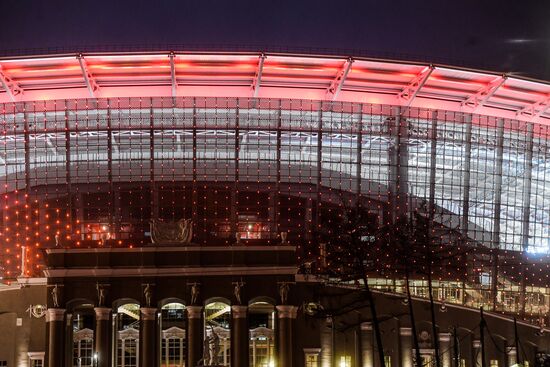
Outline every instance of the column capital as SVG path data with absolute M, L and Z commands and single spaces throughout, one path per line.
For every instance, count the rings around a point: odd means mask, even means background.
M 248 310 L 248 306 L 236 305 L 235 305 L 231 307 L 232 313 L 232 318 L 236 319 L 240 319 L 248 317 L 247 316 Z
M 141 320 L 146 321 L 155 320 L 156 316 L 157 309 L 156 308 L 146 307 L 141 307 L 140 310 Z
M 412 328 L 410 327 L 400 327 L 399 330 L 400 335 L 403 336 L 412 336 Z M 371 329 L 372 331 L 372 327 L 371 325 Z M 441 337 L 440 338 L 441 340 Z
M 440 332 L 439 335 L 439 340 L 442 342 L 450 342 L 451 338 L 451 333 L 445 332 Z
M 276 308 L 278 316 L 278 318 L 291 318 L 293 319 L 297 317 L 297 312 L 298 308 L 297 306 L 283 305 L 277 305 Z
M 187 306 L 186 308 L 189 320 L 190 319 L 200 319 L 202 316 L 202 311 L 203 307 L 201 306 Z
M 112 312 L 111 308 L 103 307 L 95 307 L 94 309 L 95 313 L 96 321 L 100 321 L 109 320 L 110 318 L 111 310 Z
M 65 320 L 64 319 L 66 309 L 54 308 L 48 308 L 46 311 L 46 322 L 61 321 Z
M 479 340 L 473 340 L 472 344 L 473 346 L 473 348 L 481 348 L 481 341 Z
M 373 330 L 372 323 L 370 322 L 362 322 L 360 325 L 362 331 L 371 331 Z

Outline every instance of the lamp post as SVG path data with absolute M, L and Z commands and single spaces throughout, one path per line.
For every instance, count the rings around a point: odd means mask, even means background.
M 99 357 L 97 352 L 95 352 L 93 353 L 92 362 L 92 366 L 94 367 L 98 367 Z

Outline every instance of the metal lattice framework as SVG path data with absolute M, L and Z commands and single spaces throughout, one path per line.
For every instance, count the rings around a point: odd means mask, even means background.
M 247 181 L 307 183 L 349 191 L 380 200 L 390 197 L 399 176 L 407 197 L 433 202 L 440 208 L 441 220 L 490 247 L 548 253 L 550 220 L 550 177 L 549 142 L 540 133 L 540 126 L 490 117 L 433 110 L 409 109 L 404 116 L 398 106 L 386 106 L 324 102 L 210 98 L 149 99 L 129 98 L 121 104 L 120 100 L 97 100 L 92 108 L 89 100 L 72 106 L 69 102 L 55 101 L 62 111 L 37 111 L 37 106 L 30 103 L 16 105 L 2 116 L 3 134 L 0 138 L 0 177 L 4 182 L 1 193 L 48 185 L 91 181 L 109 183 L 123 181 L 138 171 L 142 181 L 161 180 L 230 182 L 239 179 Z M 153 106 L 148 108 L 130 108 L 133 103 Z
M 152 54 L 100 54 L 0 59 L 0 191 L 3 195 L 3 236 L 11 241 L 6 247 L 22 245 L 21 238 L 34 238 L 35 227 L 22 228 L 20 204 L 26 209 L 55 201 L 59 213 L 38 214 L 37 226 L 46 225 L 45 215 L 58 216 L 60 234 L 69 216 L 69 227 L 83 226 L 82 188 L 97 184 L 97 191 L 112 196 L 116 222 L 126 222 L 120 191 L 122 183 L 146 182 L 151 190 L 164 183 L 213 182 L 235 190 L 241 182 L 269 186 L 271 190 L 305 200 L 304 228 L 316 225 L 313 205 L 318 205 L 330 189 L 357 194 L 393 209 L 418 206 L 423 200 L 438 207 L 435 220 L 490 248 L 548 254 L 550 250 L 550 116 L 548 107 L 550 84 L 492 73 L 446 67 L 355 58 L 269 54 L 209 54 L 168 52 Z M 233 209 L 227 220 L 234 232 L 239 213 Z M 278 225 L 273 233 L 281 229 L 275 210 L 268 220 Z M 52 229 L 48 236 L 51 245 L 56 235 Z M 231 197 L 231 209 L 239 198 Z M 15 262 L 14 251 L 6 255 Z M 71 199 L 61 199 L 62 193 Z
M 96 54 L 57 55 L 0 59 L 0 102 L 140 96 L 205 96 L 250 98 L 289 98 L 387 104 L 479 113 L 499 117 L 548 123 L 550 85 L 546 83 L 483 71 L 460 69 L 445 66 L 359 58 L 278 54 L 171 52 L 164 53 Z

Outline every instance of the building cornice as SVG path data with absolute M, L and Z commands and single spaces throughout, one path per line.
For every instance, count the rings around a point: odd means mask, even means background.
M 185 267 L 163 268 L 94 268 L 48 269 L 44 271 L 45 275 L 49 278 L 93 277 L 133 277 L 154 276 L 158 277 L 185 276 L 230 276 L 245 275 L 249 276 L 258 275 L 290 275 L 294 276 L 297 272 L 297 266 L 267 266 L 263 267 L 245 266 L 233 266 L 213 267 Z

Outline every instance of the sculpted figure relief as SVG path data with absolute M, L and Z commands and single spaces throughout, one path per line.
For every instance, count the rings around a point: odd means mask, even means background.
M 105 285 L 101 284 L 96 284 L 97 295 L 98 299 L 98 305 L 99 307 L 103 307 L 105 304 L 106 290 Z
M 151 304 L 153 293 L 152 285 L 148 283 L 146 283 L 143 291 L 145 299 L 146 305 L 148 307 L 152 306 L 151 305 Z
M 54 308 L 58 308 L 59 306 L 60 291 L 58 286 L 59 285 L 55 284 L 51 291 L 51 295 Z
M 288 282 L 282 282 L 280 283 L 279 284 L 279 293 L 281 301 L 281 304 L 285 305 L 287 303 L 289 288 L 290 290 L 290 283 Z
M 152 219 L 150 222 L 151 242 L 155 244 L 159 243 L 174 244 L 179 244 L 190 243 L 193 235 L 192 230 L 192 219 L 184 219 L 174 222 L 166 222 L 156 219 Z
M 200 292 L 200 283 L 195 282 L 190 284 L 191 286 L 191 305 L 195 305 L 197 303 Z
M 219 362 L 220 344 L 220 339 L 218 335 L 212 327 L 212 332 L 210 348 L 210 365 L 213 366 L 218 366 Z
M 233 283 L 234 287 L 234 292 L 235 300 L 236 298 L 238 304 L 242 304 L 241 295 L 241 289 L 244 287 L 245 283 L 241 280 L 237 282 L 235 282 Z
M 208 325 L 211 330 L 210 335 L 206 336 L 203 342 L 203 357 L 198 363 L 199 366 L 218 366 L 219 364 L 220 343 L 220 339 L 218 335 L 215 331 L 213 325 Z

